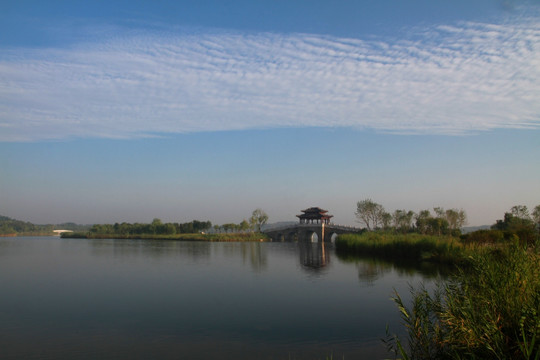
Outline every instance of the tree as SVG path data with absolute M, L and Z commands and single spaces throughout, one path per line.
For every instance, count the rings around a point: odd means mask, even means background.
M 439 217 L 435 217 L 437 218 L 429 218 L 428 221 L 428 233 L 432 235 L 436 235 L 440 236 L 447 233 L 448 227 L 448 222 L 446 219 Z
M 240 232 L 241 231 L 245 231 L 249 230 L 250 226 L 247 220 L 245 218 L 239 225 Z
M 250 219 L 250 222 L 254 229 L 255 227 L 259 233 L 261 230 L 261 226 L 267 223 L 269 217 L 268 216 L 262 209 L 258 208 L 258 209 L 254 210 Z
M 464 210 L 463 210 L 450 209 L 445 211 L 445 217 L 448 222 L 450 230 L 458 230 L 462 228 L 466 223 L 466 215 Z
M 434 211 L 436 215 L 435 219 L 438 219 L 442 221 L 435 221 L 430 218 L 426 220 L 429 225 L 431 233 L 441 235 L 450 233 L 456 235 L 460 234 L 460 229 L 466 224 L 467 220 L 466 214 L 464 210 L 450 209 L 446 210 L 441 207 L 435 207 Z M 422 220 L 420 225 L 424 225 Z
M 490 228 L 497 230 L 501 230 L 505 235 L 505 239 L 511 239 L 513 234 L 517 236 L 522 244 L 534 245 L 536 243 L 538 236 L 536 229 L 536 224 L 530 217 L 526 206 L 519 205 L 511 208 L 511 211 L 504 214 L 504 219 L 495 221 L 497 222 Z
M 435 213 L 438 218 L 445 218 L 445 213 L 444 208 L 440 207 L 435 207 L 434 210 Z
M 537 205 L 534 209 L 532 213 L 532 216 L 533 220 L 538 228 L 540 228 L 540 205 Z
M 421 210 L 416 216 L 416 227 L 418 232 L 422 234 L 426 234 L 428 232 L 429 224 L 429 219 L 431 218 L 431 214 L 429 210 Z
M 355 214 L 359 222 L 365 224 L 368 231 L 374 230 L 380 226 L 383 222 L 383 216 L 385 212 L 383 206 L 374 202 L 370 199 L 366 199 L 361 201 L 357 202 L 357 210 Z
M 529 210 L 528 212 L 527 206 L 523 205 L 516 205 L 511 208 L 511 213 L 514 217 L 522 219 L 530 219 Z
M 386 212 L 384 212 L 381 217 L 381 221 L 383 229 L 387 230 L 391 228 L 392 219 L 392 215 L 390 213 Z
M 225 231 L 227 233 L 231 232 L 235 232 L 239 230 L 240 226 L 234 223 L 226 223 L 221 226 Z

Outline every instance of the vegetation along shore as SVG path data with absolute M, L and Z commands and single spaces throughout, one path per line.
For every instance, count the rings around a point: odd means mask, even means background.
M 407 306 L 397 292 L 393 298 L 401 315 L 408 337 L 402 340 L 387 328 L 387 337 L 383 341 L 396 358 L 409 359 L 540 359 L 540 204 L 530 214 L 526 206 L 515 206 L 487 230 L 481 230 L 461 235 L 458 227 L 452 226 L 452 219 L 462 223 L 466 220 L 465 214 L 455 210 L 447 211 L 436 207 L 434 217 L 428 210 L 417 214 L 403 210 L 390 215 L 385 212 L 382 206 L 368 199 L 358 203 L 357 217 L 370 231 L 360 234 L 339 236 L 336 242 L 336 249 L 342 252 L 381 258 L 398 262 L 404 259 L 419 263 L 425 262 L 455 265 L 455 270 L 447 279 L 438 281 L 437 289 L 431 292 L 422 287 L 411 290 L 413 297 L 412 305 Z

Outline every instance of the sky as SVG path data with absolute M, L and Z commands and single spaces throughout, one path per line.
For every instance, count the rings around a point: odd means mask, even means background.
M 0 2 L 0 215 L 38 223 L 97 223 L 132 222 L 209 220 L 216 224 L 243 221 L 258 207 L 268 213 L 270 222 L 291 221 L 304 209 L 316 205 L 332 213 L 336 224 L 356 225 L 356 202 L 370 198 L 390 211 L 401 209 L 417 211 L 436 207 L 464 209 L 470 225 L 492 224 L 514 205 L 540 205 L 540 2 L 536 0 L 434 1 L 430 0 L 250 1 L 53 1 L 9 0 Z

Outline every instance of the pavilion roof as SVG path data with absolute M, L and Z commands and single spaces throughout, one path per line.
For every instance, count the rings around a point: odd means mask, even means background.
M 295 215 L 299 218 L 304 219 L 328 219 L 334 216 L 326 213 L 329 212 L 318 207 L 312 207 L 305 210 L 302 210 L 303 214 L 297 215 Z
M 311 212 L 323 213 L 327 213 L 328 211 L 329 210 L 325 210 L 318 207 L 311 207 L 309 208 L 304 210 L 300 210 L 305 213 L 308 212 L 313 213 Z

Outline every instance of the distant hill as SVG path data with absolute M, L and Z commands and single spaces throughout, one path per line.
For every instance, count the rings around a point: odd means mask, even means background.
M 5 216 L 0 216 L 0 234 L 3 235 L 33 234 L 52 234 L 54 228 L 53 225 L 36 225 L 29 222 L 25 222 L 20 220 L 13 219 Z
M 66 223 L 55 225 L 50 224 L 42 225 L 34 224 L 30 222 L 27 222 L 0 215 L 0 235 L 46 235 L 53 234 L 53 230 L 58 229 L 77 231 L 88 231 L 91 225 L 80 225 L 73 223 Z

